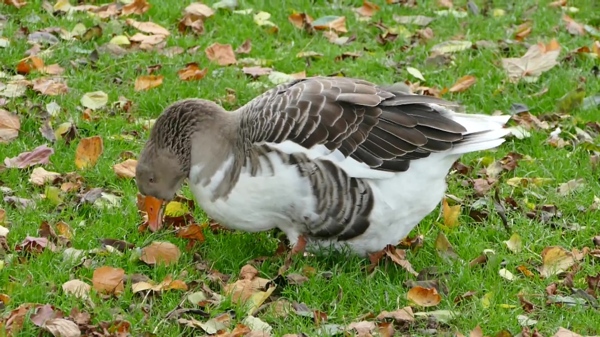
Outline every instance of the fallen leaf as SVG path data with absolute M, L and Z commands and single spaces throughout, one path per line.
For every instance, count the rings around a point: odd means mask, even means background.
M 425 307 L 429 307 L 438 305 L 441 301 L 441 296 L 435 288 L 426 288 L 418 286 L 415 286 L 408 291 L 407 295 L 407 299 L 417 305 Z
M 85 299 L 89 297 L 89 293 L 92 287 L 88 284 L 78 279 L 74 279 L 64 283 L 62 286 L 62 289 L 65 294 L 71 294 L 78 298 Z
M 108 95 L 102 91 L 95 91 L 93 92 L 89 92 L 83 95 L 80 102 L 84 107 L 94 110 L 100 109 L 106 105 L 108 101 Z
M 146 12 L 151 8 L 151 4 L 148 3 L 147 0 L 135 0 L 130 3 L 123 6 L 121 12 L 121 16 L 125 16 L 133 14 L 140 15 L 144 14 Z
M 46 78 L 38 78 L 33 81 L 33 90 L 38 92 L 43 95 L 53 96 L 65 94 L 69 92 L 67 85 L 63 82 L 56 80 L 58 79 Z
M 147 90 L 160 86 L 163 82 L 164 76 L 162 75 L 146 75 L 136 78 L 134 86 L 134 90 L 137 91 Z
M 173 280 L 169 274 L 161 283 L 157 284 L 150 282 L 143 281 L 134 283 L 132 285 L 132 293 L 138 293 L 138 292 L 150 290 L 155 292 L 159 292 L 171 290 L 178 290 L 187 291 L 188 287 L 184 281 L 178 280 Z
M 522 249 L 522 241 L 520 236 L 516 233 L 515 233 L 513 234 L 512 234 L 509 240 L 505 241 L 504 242 L 508 248 L 508 249 L 514 253 L 520 253 Z
M 585 186 L 585 180 L 582 178 L 578 179 L 573 179 L 565 183 L 559 185 L 558 192 L 559 196 L 566 196 L 580 189 Z
M 288 18 L 289 22 L 297 28 L 301 29 L 305 29 L 312 28 L 311 23 L 313 22 L 313 18 L 308 15 L 309 14 L 303 13 L 299 13 L 294 11 Z
M 346 24 L 346 18 L 343 16 L 325 16 L 315 20 L 311 23 L 312 27 L 317 30 L 331 30 L 336 31 L 342 33 L 347 33 Z
M 357 13 L 362 16 L 367 17 L 372 17 L 380 8 L 379 6 L 366 0 L 363 0 L 363 4 L 361 7 L 357 8 L 354 9 L 356 13 Z
M 137 160 L 133 159 L 128 159 L 124 161 L 113 166 L 113 170 L 118 177 L 123 178 L 134 178 L 135 176 L 136 168 L 137 164 Z
M 56 337 L 81 337 L 81 332 L 77 324 L 70 320 L 62 318 L 54 318 L 46 321 L 42 328 L 46 330 Z
M 246 39 L 235 51 L 236 53 L 241 54 L 249 54 L 252 48 L 251 40 L 250 39 Z
M 286 74 L 281 72 L 275 71 L 271 71 L 268 77 L 269 81 L 270 81 L 274 84 L 277 85 L 291 81 L 295 79 L 301 79 L 306 78 L 306 72 L 304 71 L 298 73 L 292 74 Z
M 474 76 L 470 75 L 466 75 L 458 79 L 456 82 L 448 91 L 453 93 L 456 92 L 463 92 L 467 90 L 470 87 L 477 82 L 477 80 Z
M 446 198 L 444 198 L 442 202 L 444 225 L 448 228 L 454 228 L 459 225 L 458 218 L 461 212 L 461 205 L 449 206 Z
M 418 274 L 413 268 L 410 262 L 406 258 L 406 251 L 397 249 L 393 245 L 388 245 L 385 249 L 385 254 L 391 258 L 393 262 L 399 265 L 413 275 L 417 276 Z
M 199 80 L 205 77 L 208 71 L 208 68 L 200 69 L 197 63 L 195 62 L 191 62 L 193 63 L 188 63 L 184 68 L 179 70 L 178 73 L 179 78 L 184 81 Z
M 234 52 L 231 45 L 227 44 L 214 43 L 205 49 L 206 56 L 209 60 L 217 63 L 222 66 L 232 65 L 237 63 Z
M 448 240 L 447 238 L 442 231 L 440 231 L 437 236 L 435 242 L 435 246 L 436 250 L 441 257 L 446 258 L 457 259 L 458 257 L 451 244 Z
M 61 174 L 54 172 L 48 171 L 41 167 L 35 167 L 32 172 L 29 181 L 33 184 L 38 186 L 42 186 L 48 183 L 53 183 L 61 177 Z
M 553 40 L 547 45 L 540 43 L 531 46 L 526 53 L 520 58 L 502 58 L 502 67 L 507 71 L 509 78 L 513 81 L 517 81 L 521 79 L 528 81 L 536 81 L 542 73 L 552 68 L 558 64 L 557 59 L 560 53 L 560 46 L 556 40 Z
M 255 23 L 259 26 L 264 26 L 271 27 L 270 33 L 274 33 L 278 32 L 279 28 L 274 23 L 269 20 L 271 16 L 271 14 L 267 12 L 261 11 L 257 13 L 256 13 L 253 18 Z
M 457 40 L 449 40 L 451 41 L 446 41 L 435 45 L 431 48 L 431 52 L 435 53 L 442 54 L 454 53 L 466 50 L 472 47 L 473 43 L 469 41 Z
M 208 18 L 214 14 L 214 10 L 207 6 L 201 3 L 193 3 L 189 5 L 184 9 L 184 13 L 200 16 L 204 18 Z
M 169 265 L 176 263 L 181 255 L 179 248 L 173 244 L 168 242 L 164 242 L 154 241 L 149 245 L 141 249 L 141 253 L 140 260 L 150 265 L 163 264 L 168 266 Z
M 197 224 L 193 224 L 182 228 L 177 232 L 177 237 L 183 238 L 189 240 L 189 242 L 186 248 L 189 250 L 197 242 L 201 243 L 205 241 L 205 238 L 201 227 Z
M 17 157 L 9 158 L 8 157 L 4 159 L 4 163 L 7 168 L 17 168 L 21 169 L 25 168 L 39 164 L 49 164 L 49 157 L 54 153 L 54 149 L 49 147 L 45 144 L 35 148 L 32 151 L 20 153 Z
M 394 15 L 393 17 L 394 21 L 395 21 L 401 24 L 409 25 L 426 26 L 434 20 L 434 18 L 421 15 L 407 16 L 402 16 Z
M 378 320 L 382 320 L 387 318 L 391 318 L 398 322 L 412 322 L 415 320 L 413 312 L 411 307 L 409 306 L 390 312 L 386 311 L 383 311 L 376 317 Z
M 572 253 L 561 247 L 556 246 L 552 246 L 544 249 L 541 254 L 542 260 L 542 265 L 539 269 L 541 276 L 546 278 L 555 275 L 559 274 L 565 271 L 575 264 L 575 259 Z
M 163 27 L 155 23 L 151 22 L 140 22 L 133 19 L 126 19 L 125 23 L 128 25 L 133 27 L 141 31 L 141 32 L 156 35 L 170 36 L 170 32 Z
M 511 272 L 504 268 L 503 268 L 499 270 L 499 275 L 503 278 L 508 279 L 506 280 L 512 281 L 516 278 L 515 277 Z
M 417 69 L 412 67 L 407 67 L 406 69 L 408 73 L 415 77 L 416 78 L 422 81 L 425 81 L 425 79 L 421 72 Z
M 3 109 L 0 109 L 0 143 L 7 143 L 17 138 L 21 127 L 19 116 Z
M 531 34 L 533 28 L 533 24 L 531 21 L 527 21 L 517 26 L 514 34 L 515 38 L 515 40 L 520 41 L 524 41 L 525 38 Z
M 252 67 L 243 67 L 242 69 L 243 73 L 249 75 L 253 77 L 268 75 L 272 72 L 272 68 L 266 68 L 258 66 L 254 66 Z
M 130 37 L 129 36 L 129 41 L 133 42 L 140 43 L 140 47 L 142 45 L 147 45 L 151 46 L 160 44 L 161 43 L 166 40 L 166 35 L 146 35 L 142 33 L 136 33 L 136 34 Z
M 567 31 L 572 35 L 581 36 L 581 35 L 585 35 L 585 29 L 583 25 L 579 23 L 578 23 L 574 20 L 568 15 L 567 14 L 563 14 L 561 19 L 565 22 Z
M 94 290 L 102 293 L 118 295 L 124 291 L 124 285 L 123 280 L 125 273 L 123 269 L 119 268 L 115 268 L 108 266 L 104 266 L 98 268 L 94 270 L 92 278 L 92 282 Z
M 75 164 L 78 169 L 82 169 L 91 167 L 95 166 L 100 156 L 103 152 L 103 139 L 99 136 L 90 137 L 81 139 L 77 147 L 75 155 Z

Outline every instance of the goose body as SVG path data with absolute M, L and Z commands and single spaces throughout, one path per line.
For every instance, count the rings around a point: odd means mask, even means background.
M 171 199 L 186 177 L 198 204 L 212 218 L 230 229 L 254 232 L 280 228 L 294 245 L 303 237 L 309 249 L 349 247 L 354 253 L 364 256 L 379 251 L 389 244 L 396 244 L 439 204 L 447 188 L 446 177 L 452 165 L 462 154 L 494 148 L 501 144 L 509 131 L 503 127 L 511 116 L 493 116 L 454 112 L 454 104 L 434 97 L 414 95 L 393 87 L 383 87 L 359 79 L 314 77 L 277 86 L 254 99 L 236 111 L 227 112 L 212 102 L 194 99 L 179 101 L 168 107 L 157 120 L 138 162 L 136 181 L 141 193 L 163 200 Z

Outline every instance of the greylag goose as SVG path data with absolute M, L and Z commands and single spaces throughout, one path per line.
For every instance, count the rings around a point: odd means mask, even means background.
M 161 227 L 160 208 L 164 202 L 173 199 L 186 178 L 197 202 L 207 215 L 230 229 L 254 232 L 278 228 L 285 233 L 295 250 L 350 247 L 354 253 L 363 256 L 379 252 L 389 244 L 395 245 L 440 203 L 447 188 L 446 177 L 454 162 L 463 154 L 498 147 L 509 132 L 504 126 L 511 116 L 457 113 L 456 104 L 438 98 L 413 94 L 395 86 L 380 86 L 364 80 L 339 77 L 311 77 L 276 86 L 234 111 L 228 112 L 214 102 L 200 99 L 184 99 L 171 105 L 157 118 L 139 158 L 136 173 L 136 182 L 140 192 L 156 203 L 149 215 L 149 228 L 154 231 Z

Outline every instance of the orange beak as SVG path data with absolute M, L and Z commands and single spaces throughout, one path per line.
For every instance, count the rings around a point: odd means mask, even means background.
M 148 216 L 148 226 L 151 231 L 154 232 L 158 231 L 162 226 L 162 207 L 165 201 L 150 196 L 146 196 L 145 201 L 145 210 Z

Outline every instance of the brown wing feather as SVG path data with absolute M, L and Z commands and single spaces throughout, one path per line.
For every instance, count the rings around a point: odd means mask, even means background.
M 344 156 L 349 156 L 376 169 L 390 171 L 406 171 L 411 160 L 427 157 L 430 153 L 450 149 L 454 143 L 463 139 L 464 127 L 443 115 L 427 104 L 434 103 L 451 107 L 452 103 L 433 97 L 408 94 L 392 87 L 382 87 L 363 80 L 348 78 L 338 78 L 314 77 L 280 85 L 259 96 L 242 108 L 244 129 L 253 143 L 293 141 L 307 148 L 321 144 L 332 150 L 339 149 Z

